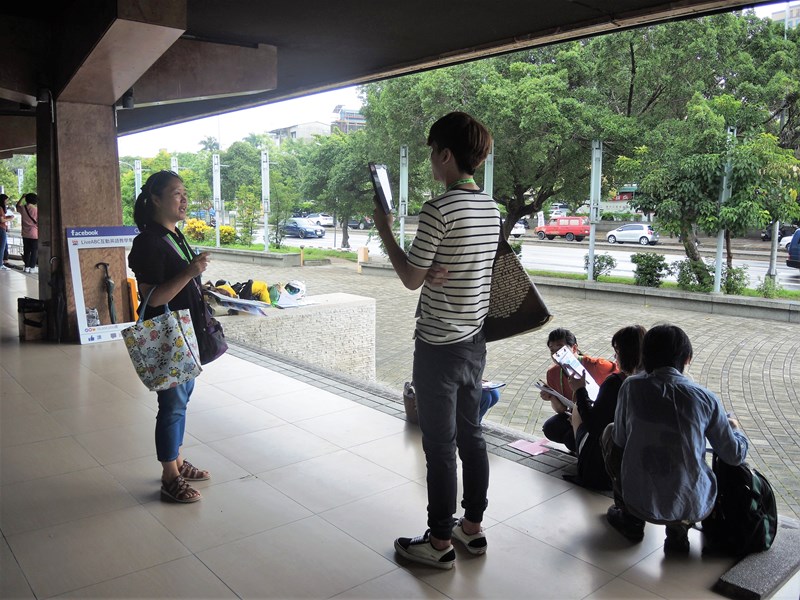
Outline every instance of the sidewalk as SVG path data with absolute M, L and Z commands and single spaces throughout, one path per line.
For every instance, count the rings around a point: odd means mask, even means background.
M 800 369 L 800 324 L 779 324 L 780 335 L 776 335 L 776 324 L 759 320 L 677 310 L 571 299 L 552 293 L 545 300 L 556 317 L 551 327 L 566 327 L 574 331 L 583 353 L 611 358 L 610 338 L 614 331 L 628 324 L 639 323 L 647 327 L 662 322 L 673 322 L 686 330 L 694 345 L 695 358 L 688 371 L 689 375 L 718 394 L 726 408 L 739 419 L 751 443 L 749 461 L 766 475 L 775 488 L 779 513 L 800 518 L 800 404 L 792 375 Z M 379 383 L 397 390 L 399 401 L 403 383 L 411 378 L 414 314 L 419 292 L 406 290 L 396 278 L 359 275 L 355 264 L 343 261 L 326 266 L 271 269 L 215 260 L 211 264 L 203 280 L 227 279 L 232 282 L 256 279 L 272 283 L 298 279 L 306 283 L 309 296 L 341 291 L 375 298 L 377 313 L 377 378 Z M 551 362 L 545 350 L 549 328 L 489 345 L 485 377 L 507 383 L 499 402 L 487 415 L 488 421 L 541 438 L 541 425 L 550 414 L 550 407 L 542 402 L 532 384 L 543 375 Z

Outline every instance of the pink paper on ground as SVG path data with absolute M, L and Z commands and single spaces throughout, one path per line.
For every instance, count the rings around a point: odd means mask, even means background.
M 532 442 L 520 439 L 508 445 L 531 455 L 538 455 L 549 451 L 551 449 L 546 444 L 547 440 L 543 439 Z

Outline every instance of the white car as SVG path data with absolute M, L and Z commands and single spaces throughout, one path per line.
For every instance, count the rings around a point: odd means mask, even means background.
M 659 234 L 648 224 L 634 223 L 624 225 L 608 233 L 607 240 L 610 244 L 629 242 L 637 242 L 642 245 L 654 245 L 658 242 Z
M 525 233 L 524 221 L 520 220 L 514 224 L 511 230 L 510 235 L 514 237 L 515 239 L 518 238 Z
M 778 243 L 779 248 L 783 250 L 788 252 L 788 247 L 793 238 L 793 235 L 786 235 L 781 238 Z
M 326 213 L 312 213 L 305 217 L 317 225 L 325 227 L 334 227 L 334 221 L 333 216 Z

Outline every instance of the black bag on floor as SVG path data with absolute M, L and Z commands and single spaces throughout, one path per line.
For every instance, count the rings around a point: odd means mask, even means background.
M 775 498 L 771 485 L 763 475 L 745 463 L 738 466 L 732 466 L 725 463 L 714 453 L 712 461 L 712 468 L 717 480 L 718 490 L 714 508 L 710 516 L 703 520 L 702 529 L 707 540 L 711 542 L 713 549 L 740 556 L 769 549 L 774 541 L 777 530 L 777 510 Z

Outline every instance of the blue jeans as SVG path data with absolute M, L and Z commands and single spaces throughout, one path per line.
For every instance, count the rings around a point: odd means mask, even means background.
M 177 459 L 180 448 L 183 444 L 187 406 L 194 387 L 194 379 L 183 384 L 166 390 L 157 392 L 159 409 L 156 418 L 155 439 L 158 462 L 170 462 Z
M 461 504 L 469 521 L 480 523 L 488 503 L 489 463 L 479 415 L 482 393 L 482 377 L 486 356 L 485 337 L 481 332 L 468 341 L 445 345 L 431 345 L 417 338 L 415 345 L 413 373 L 419 422 L 427 465 L 428 525 L 434 537 L 444 540 L 450 540 L 457 497 L 456 448 L 462 461 L 464 496 Z
M 6 261 L 5 255 L 7 248 L 7 234 L 6 230 L 0 227 L 0 260 Z

